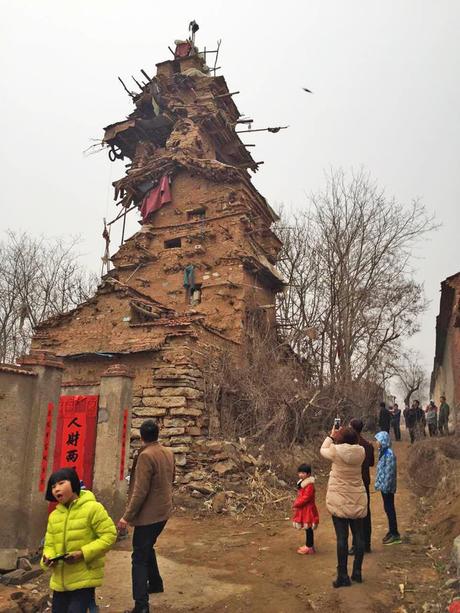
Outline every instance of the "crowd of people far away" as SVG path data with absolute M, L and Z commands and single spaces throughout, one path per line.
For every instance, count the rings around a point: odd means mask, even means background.
M 409 432 L 410 442 L 413 443 L 417 440 L 427 436 L 427 429 L 430 437 L 448 434 L 448 426 L 449 422 L 450 408 L 446 400 L 445 396 L 441 396 L 439 408 L 432 399 L 426 406 L 425 409 L 421 406 L 420 401 L 416 399 L 410 404 L 406 401 L 404 410 L 402 412 L 397 403 L 387 407 L 385 402 L 381 402 L 378 419 L 378 426 L 380 431 L 393 432 L 396 441 L 401 441 L 401 418 L 403 418 L 407 431 Z

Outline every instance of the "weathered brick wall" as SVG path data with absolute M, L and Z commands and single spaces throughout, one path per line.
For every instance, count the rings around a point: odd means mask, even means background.
M 452 303 L 452 308 L 445 331 L 438 331 L 438 334 L 445 334 L 445 340 L 442 363 L 435 365 L 435 369 L 433 385 L 433 395 L 436 402 L 439 402 L 440 395 L 445 395 L 447 401 L 452 409 L 451 414 L 451 426 L 456 427 L 460 410 L 460 273 L 445 281 L 454 291 Z

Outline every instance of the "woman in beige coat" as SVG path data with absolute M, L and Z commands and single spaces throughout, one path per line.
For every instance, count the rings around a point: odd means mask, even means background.
M 337 539 L 337 577 L 333 584 L 335 588 L 351 585 L 347 567 L 349 527 L 353 535 L 355 550 L 355 554 L 351 579 L 356 582 L 361 583 L 362 579 L 361 571 L 364 554 L 364 531 L 363 519 L 367 513 L 367 497 L 362 478 L 361 468 L 365 455 L 364 448 L 358 444 L 358 434 L 351 428 L 343 428 L 339 430 L 333 429 L 323 443 L 320 451 L 322 456 L 332 462 L 326 497 L 326 506 L 332 517 Z

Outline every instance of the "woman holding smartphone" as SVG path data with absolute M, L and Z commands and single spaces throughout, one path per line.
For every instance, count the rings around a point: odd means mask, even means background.
M 337 539 L 337 577 L 333 582 L 333 587 L 337 588 L 351 585 L 351 581 L 362 583 L 362 564 L 364 556 L 364 525 L 363 521 L 367 513 L 367 497 L 362 478 L 361 468 L 365 455 L 364 448 L 358 444 L 358 434 L 350 427 L 344 428 L 340 427 L 340 420 L 336 419 L 330 434 L 325 438 L 320 451 L 321 455 L 332 462 L 326 497 L 326 506 L 332 517 Z M 349 529 L 352 532 L 355 552 L 351 580 L 348 574 L 348 543 Z

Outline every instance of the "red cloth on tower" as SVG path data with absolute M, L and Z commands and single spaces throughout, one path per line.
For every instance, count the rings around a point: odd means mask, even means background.
M 157 186 L 147 194 L 142 202 L 140 209 L 143 221 L 153 212 L 159 209 L 164 205 L 170 203 L 172 200 L 168 176 L 164 175 L 160 180 Z
M 190 42 L 186 41 L 182 42 L 181 42 L 176 45 L 175 54 L 175 58 L 183 58 L 189 56 L 192 49 L 192 46 Z

